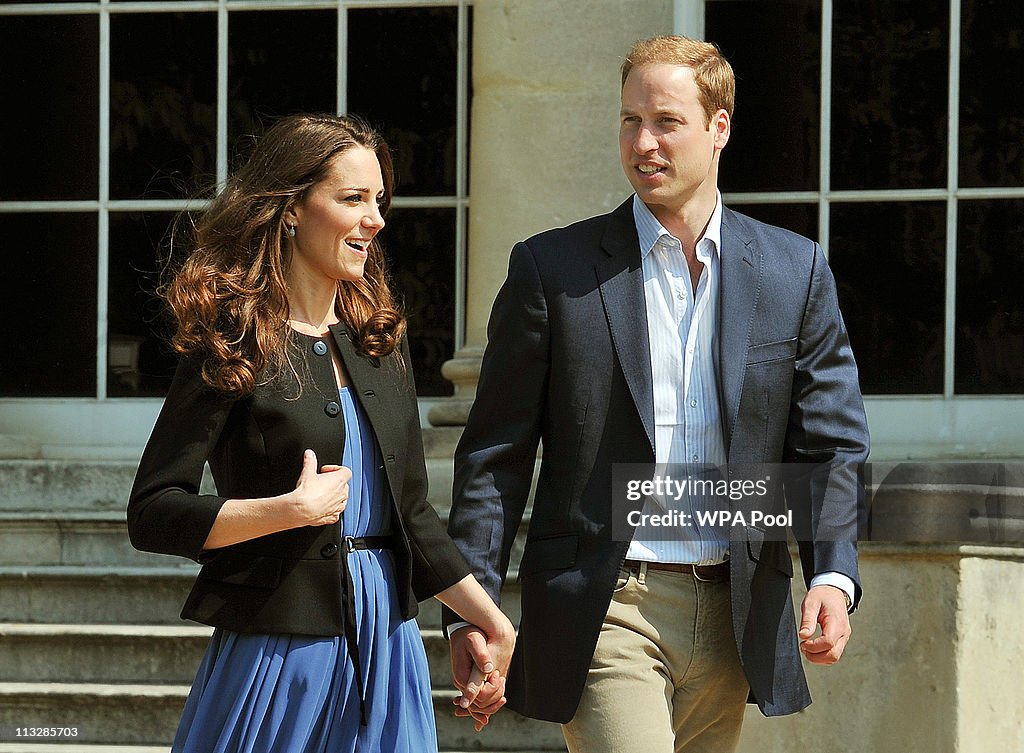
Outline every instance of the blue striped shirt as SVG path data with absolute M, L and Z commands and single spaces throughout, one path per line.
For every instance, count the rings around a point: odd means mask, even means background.
M 716 320 L 720 290 L 720 267 L 722 204 L 720 194 L 704 234 L 696 245 L 696 258 L 704 265 L 695 292 L 681 242 L 670 234 L 638 197 L 634 195 L 633 210 L 641 254 L 653 383 L 655 438 L 655 460 L 661 474 L 665 474 L 664 464 L 725 465 L 727 457 L 721 421 L 715 360 Z M 663 541 L 632 541 L 626 557 L 638 560 L 708 564 L 726 560 L 729 542 L 720 532 L 699 525 L 694 512 L 698 509 L 714 509 L 715 500 L 692 494 L 678 500 L 647 501 L 642 513 L 657 514 L 669 509 L 689 514 L 693 529 L 676 529 Z M 679 476 L 670 468 L 669 475 Z

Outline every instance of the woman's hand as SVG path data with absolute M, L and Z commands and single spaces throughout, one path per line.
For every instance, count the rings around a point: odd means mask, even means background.
M 348 483 L 352 476 L 351 470 L 343 466 L 335 465 L 325 465 L 317 471 L 317 460 L 314 450 L 308 449 L 304 452 L 302 468 L 294 491 L 291 495 L 291 510 L 295 518 L 295 527 L 328 525 L 337 523 L 347 504 L 349 493 Z

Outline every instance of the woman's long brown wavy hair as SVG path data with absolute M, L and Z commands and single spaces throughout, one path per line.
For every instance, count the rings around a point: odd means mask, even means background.
M 388 212 L 394 183 L 394 168 L 389 148 L 378 133 L 357 116 L 297 115 L 278 120 L 258 141 L 249 159 L 232 177 L 195 224 L 190 253 L 160 292 L 174 317 L 175 330 L 170 343 L 177 353 L 200 360 L 203 381 L 218 391 L 240 398 L 252 393 L 258 383 L 271 381 L 284 372 L 288 361 L 289 317 L 286 277 L 290 256 L 284 221 L 285 210 L 303 199 L 311 187 L 326 176 L 333 158 L 358 144 L 373 151 L 379 160 L 385 191 L 380 213 Z M 365 356 L 384 357 L 394 352 L 406 330 L 406 319 L 397 306 L 388 287 L 382 251 L 376 239 L 370 245 L 362 279 L 338 282 L 337 307 L 342 321 L 352 330 L 357 350 Z

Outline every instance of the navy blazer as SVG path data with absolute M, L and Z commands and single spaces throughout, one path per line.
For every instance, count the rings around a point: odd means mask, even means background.
M 340 464 L 345 440 L 343 419 L 328 347 L 322 339 L 298 335 L 291 355 L 304 382 L 300 392 L 295 383 L 259 386 L 253 395 L 234 401 L 204 385 L 194 364 L 186 359 L 180 364 L 141 461 L 128 506 L 128 530 L 133 545 L 142 550 L 188 557 L 204 564 L 180 614 L 184 618 L 239 632 L 344 635 L 341 557 L 346 556 L 339 524 L 291 529 L 215 550 L 202 550 L 221 505 L 229 498 L 256 498 L 280 495 L 296 488 L 305 448 L 315 450 L 319 464 Z M 434 595 L 462 579 L 470 571 L 427 500 L 427 482 L 415 388 L 405 342 L 400 356 L 373 359 L 357 354 L 350 332 L 341 324 L 330 328 L 357 398 L 366 413 L 380 448 L 394 512 L 397 595 L 402 616 L 407 619 L 417 614 L 417 601 Z M 207 459 L 219 492 L 215 495 L 199 494 L 199 484 Z
M 539 441 L 543 451 L 530 528 L 520 568 L 522 621 L 506 691 L 509 707 L 532 717 L 563 723 L 573 718 L 628 542 L 612 540 L 612 464 L 654 462 L 654 406 L 641 258 L 630 198 L 611 213 L 535 236 L 513 247 L 508 276 L 494 303 L 476 398 L 456 454 L 454 500 L 448 528 L 481 583 L 497 601 L 508 567 L 512 543 L 529 495 Z M 834 280 L 817 243 L 725 209 L 723 213 L 717 363 L 724 433 L 730 464 L 814 462 L 856 467 L 867 458 L 868 438 L 856 367 L 838 307 Z M 788 714 L 810 703 L 799 654 L 790 585 L 793 569 L 787 545 L 751 526 L 731 541 L 732 618 L 737 646 L 754 701 L 766 715 Z M 813 533 L 799 543 L 805 579 L 824 571 L 839 571 L 852 579 L 860 596 L 855 533 L 864 488 L 855 474 L 812 494 L 786 493 L 799 515 L 825 524 L 829 540 Z M 445 610 L 445 625 L 456 618 Z

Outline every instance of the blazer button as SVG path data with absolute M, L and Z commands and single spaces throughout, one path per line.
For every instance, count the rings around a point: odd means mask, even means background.
M 322 558 L 329 559 L 333 557 L 337 554 L 339 549 L 338 544 L 332 542 L 324 545 L 320 551 Z
M 313 344 L 312 349 L 315 354 L 319 356 L 322 356 L 326 354 L 328 350 L 327 344 L 320 339 Z
M 338 416 L 341 411 L 341 409 L 338 403 L 334 401 L 325 404 L 324 411 L 328 416 L 333 418 Z

